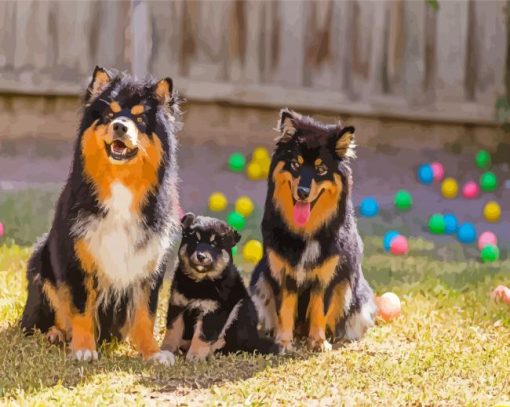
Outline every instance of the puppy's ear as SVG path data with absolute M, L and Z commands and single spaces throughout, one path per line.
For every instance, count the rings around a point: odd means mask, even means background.
M 291 140 L 295 133 L 296 133 L 296 129 L 294 120 L 300 118 L 301 115 L 286 108 L 281 110 L 279 115 L 279 119 L 277 123 L 277 127 L 275 130 L 279 132 L 279 136 L 276 138 L 277 143 L 285 143 Z
M 172 100 L 173 82 L 171 78 L 168 77 L 161 80 L 155 84 L 153 89 L 154 93 L 160 104 L 165 105 L 169 105 Z
M 92 75 L 91 81 L 87 89 L 87 93 L 85 98 L 86 102 L 90 101 L 94 99 L 100 95 L 108 86 L 111 83 L 113 75 L 107 69 L 97 66 L 96 66 Z
M 336 138 L 335 147 L 335 151 L 338 157 L 342 159 L 356 158 L 355 146 L 356 147 L 354 135 L 355 131 L 354 127 L 343 127 L 340 131 Z
M 185 214 L 181 219 L 181 226 L 183 230 L 188 229 L 191 225 L 195 219 L 195 214 L 190 212 L 190 213 Z
M 233 235 L 234 246 L 239 242 L 242 236 L 241 235 L 237 230 L 233 230 L 232 236 Z

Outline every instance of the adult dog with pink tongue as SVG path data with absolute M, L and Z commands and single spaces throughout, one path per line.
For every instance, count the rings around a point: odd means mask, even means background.
M 361 264 L 363 247 L 357 228 L 351 197 L 352 176 L 349 162 L 355 158 L 354 127 L 344 127 L 340 124 L 325 124 L 284 108 L 280 113 L 277 129 L 279 135 L 272 159 L 268 181 L 268 188 L 262 225 L 264 256 L 252 273 L 250 291 L 258 312 L 261 329 L 274 334 L 278 343 L 285 349 L 291 349 L 295 334 L 306 336 L 311 348 L 322 351 L 332 349 L 329 340 L 341 339 L 352 340 L 360 338 L 373 323 L 376 310 L 372 291 L 362 273 Z

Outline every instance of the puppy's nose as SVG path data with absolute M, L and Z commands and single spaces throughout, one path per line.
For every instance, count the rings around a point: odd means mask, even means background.
M 307 198 L 310 194 L 310 188 L 299 186 L 297 190 L 298 197 L 303 200 Z
M 113 123 L 113 129 L 115 136 L 119 137 L 123 137 L 127 132 L 128 131 L 128 127 L 121 122 L 119 121 L 117 121 Z
M 197 252 L 196 255 L 198 261 L 200 262 L 204 262 L 206 260 L 207 256 L 202 252 Z

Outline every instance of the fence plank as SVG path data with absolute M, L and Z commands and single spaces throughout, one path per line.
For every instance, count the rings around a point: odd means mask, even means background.
M 435 91 L 438 101 L 464 101 L 466 95 L 465 86 L 467 51 L 468 27 L 468 2 L 451 0 L 453 1 L 449 1 L 441 2 L 437 16 L 436 65 L 437 63 L 436 91 Z
M 12 70 L 14 63 L 14 57 L 16 46 L 16 37 L 11 34 L 15 32 L 16 24 L 16 3 L 12 2 L 0 2 L 0 19 L 2 28 L 0 31 L 0 69 L 3 71 L 8 70 Z

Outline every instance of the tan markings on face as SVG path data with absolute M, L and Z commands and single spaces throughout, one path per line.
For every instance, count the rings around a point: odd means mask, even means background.
M 110 108 L 114 113 L 118 113 L 122 110 L 120 104 L 118 102 L 114 101 L 113 100 L 110 104 Z
M 140 105 L 136 105 L 131 108 L 131 114 L 136 116 L 143 113 L 145 108 L 144 105 L 138 104 Z
M 299 184 L 299 179 L 294 178 L 289 171 L 284 170 L 285 163 L 281 161 L 276 165 L 272 175 L 275 186 L 273 196 L 273 202 L 282 215 L 287 225 L 292 231 L 306 235 L 311 235 L 320 227 L 331 218 L 331 217 L 337 210 L 342 190 L 342 184 L 341 177 L 335 173 L 333 181 L 327 180 L 318 183 L 314 180 L 312 181 L 310 195 L 307 201 L 314 202 L 309 221 L 303 226 L 299 226 L 294 223 L 293 215 L 294 201 L 297 200 L 297 188 Z
M 114 181 L 119 181 L 126 187 L 130 189 L 133 195 L 132 209 L 138 211 L 147 198 L 149 192 L 157 186 L 158 180 L 158 170 L 163 157 L 163 151 L 160 139 L 154 133 L 150 139 L 145 133 L 139 133 L 137 146 L 139 150 L 136 156 L 120 165 L 111 162 L 105 150 L 105 143 L 111 143 L 112 139 L 106 125 L 97 125 L 97 120 L 93 125 L 84 131 L 81 143 L 82 154 L 84 161 L 84 172 L 87 178 L 93 182 L 98 199 L 103 202 L 111 196 L 110 186 Z
M 323 161 L 321 161 L 323 160 L 319 158 L 315 160 L 314 165 L 317 167 L 321 165 Z
M 300 155 L 298 155 L 297 160 L 300 165 L 302 165 L 304 162 L 304 160 L 302 156 Z

